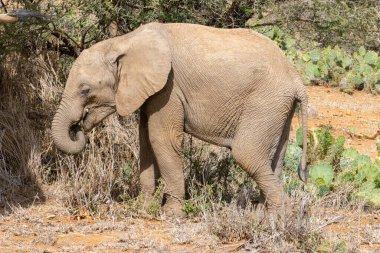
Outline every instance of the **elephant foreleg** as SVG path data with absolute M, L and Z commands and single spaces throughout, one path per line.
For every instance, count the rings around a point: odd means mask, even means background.
M 152 148 L 150 144 L 148 130 L 148 121 L 147 116 L 142 110 L 140 114 L 139 134 L 140 152 L 140 180 L 141 192 L 144 197 L 145 204 L 149 204 L 153 198 L 154 193 L 156 188 L 156 181 L 158 177 L 158 170 L 155 157 Z
M 166 202 L 163 207 L 163 211 L 167 214 L 171 215 L 172 214 L 176 216 L 182 216 L 182 202 L 185 196 L 185 190 L 184 175 L 182 167 L 182 160 L 180 154 L 175 150 L 167 146 L 168 142 L 167 141 L 163 142 L 158 141 L 152 143 L 153 148 L 156 155 L 158 157 L 157 162 L 160 169 L 160 173 L 165 184 L 164 193 L 166 200 Z
M 148 127 L 149 131 L 149 137 L 152 148 L 155 155 L 160 174 L 165 184 L 164 194 L 166 199 L 166 202 L 163 209 L 166 214 L 172 214 L 178 216 L 182 216 L 182 201 L 185 196 L 185 188 L 183 168 L 182 157 L 183 120 L 184 122 L 183 110 L 179 103 L 173 100 L 171 100 L 166 106 L 160 109 L 160 111 L 154 111 L 149 117 Z

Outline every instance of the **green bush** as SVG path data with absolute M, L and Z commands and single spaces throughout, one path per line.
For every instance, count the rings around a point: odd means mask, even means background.
M 313 128 L 308 131 L 308 158 L 309 162 L 314 163 L 318 161 L 323 161 L 327 163 L 335 166 L 338 162 L 342 153 L 344 149 L 345 138 L 342 136 L 338 136 L 336 140 L 331 134 L 328 127 L 321 127 L 319 128 Z M 302 132 L 302 128 L 298 128 L 296 132 L 296 142 L 299 147 L 302 147 L 303 139 Z
M 310 165 L 309 166 L 309 181 L 305 189 L 315 196 L 320 197 L 332 192 L 337 188 L 342 189 L 349 185 L 354 189 L 348 193 L 347 197 L 351 199 L 357 199 L 362 200 L 375 207 L 380 207 L 379 197 L 380 189 L 380 162 L 373 162 L 369 156 L 363 155 L 353 148 L 344 149 L 345 137 L 339 136 L 335 139 L 326 127 L 309 129 L 308 136 L 308 153 Z M 303 185 L 298 180 L 296 171 L 299 160 L 302 154 L 301 146 L 302 142 L 301 127 L 296 132 L 296 138 L 295 142 L 290 142 L 287 149 L 284 162 L 285 168 L 283 175 L 286 190 L 291 193 L 293 190 L 298 189 Z
M 341 157 L 340 162 L 340 168 L 343 170 L 349 170 L 355 167 L 354 162 L 359 156 L 360 155 L 358 151 L 352 148 L 347 148 L 349 149 L 344 150 Z
M 367 50 L 362 46 L 351 52 L 345 50 L 338 46 L 332 47 L 331 46 L 323 47 L 312 41 L 310 41 L 304 45 L 296 41 L 293 37 L 286 33 L 277 26 L 255 28 L 255 30 L 263 34 L 276 42 L 281 49 L 283 49 L 290 61 L 294 63 L 296 68 L 300 74 L 305 84 L 322 83 L 326 83 L 332 86 L 340 87 L 343 92 L 351 93 L 355 90 L 365 90 L 372 93 L 380 93 L 380 56 L 375 51 Z M 313 44 L 317 45 L 313 49 L 309 49 Z
M 368 181 L 368 182 L 363 183 L 363 185 L 359 188 L 355 194 L 355 197 L 366 201 L 376 207 L 380 207 L 380 188 L 373 182 Z
M 286 151 L 284 163 L 284 166 L 292 171 L 297 171 L 298 165 L 302 155 L 302 148 L 294 142 L 290 142 L 288 146 Z
M 343 92 L 352 93 L 354 89 L 365 90 L 369 92 L 376 93 L 380 92 L 380 58 L 376 52 L 372 51 L 366 51 L 365 47 L 361 47 L 352 54 L 350 54 L 337 46 L 333 48 L 329 47 L 322 49 L 314 49 L 311 51 L 298 51 L 293 60 L 304 81 L 306 84 L 315 83 L 327 83 L 330 85 L 340 87 Z M 292 55 L 292 50 L 288 53 Z
M 322 196 L 331 191 L 333 183 L 334 176 L 334 172 L 333 168 L 330 164 L 324 163 L 321 163 L 314 165 L 310 168 L 310 172 L 309 176 L 311 185 L 309 185 L 308 189 L 315 193 L 319 196 Z

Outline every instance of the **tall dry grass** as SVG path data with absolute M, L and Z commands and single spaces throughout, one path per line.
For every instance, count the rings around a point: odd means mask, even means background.
M 79 155 L 66 155 L 57 150 L 52 143 L 50 128 L 52 119 L 59 102 L 68 70 L 54 53 L 28 58 L 16 53 L 8 56 L 0 67 L 0 193 L 0 204 L 2 208 L 13 204 L 30 203 L 35 203 L 36 199 L 43 201 L 46 195 L 61 199 L 71 211 L 75 212 L 83 207 L 95 212 L 100 205 L 117 200 L 134 198 L 138 195 L 137 172 L 138 150 L 137 115 L 122 120 L 114 114 L 89 134 L 89 142 L 84 151 Z
M 38 199 L 43 199 L 44 195 L 40 187 L 40 173 L 41 161 L 40 157 L 41 149 L 41 131 L 37 130 L 41 127 L 41 122 L 34 122 L 29 118 L 38 117 L 35 110 L 31 107 L 30 102 L 35 99 L 35 95 L 29 95 L 31 88 L 31 83 L 36 81 L 34 74 L 36 74 L 31 64 L 21 64 L 26 59 L 18 54 L 14 54 L 7 57 L 0 67 L 0 75 L 1 79 L 0 92 L 0 176 L 0 206 L 5 207 L 11 203 L 27 204 Z

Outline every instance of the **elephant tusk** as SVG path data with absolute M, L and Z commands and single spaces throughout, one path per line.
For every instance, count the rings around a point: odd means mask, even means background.
M 82 118 L 81 119 L 78 123 L 79 126 L 82 126 L 84 122 L 85 119 L 89 113 L 89 108 L 85 108 L 83 112 Z
M 87 108 L 85 108 L 82 116 L 82 120 L 84 120 L 88 114 L 89 113 L 89 109 Z

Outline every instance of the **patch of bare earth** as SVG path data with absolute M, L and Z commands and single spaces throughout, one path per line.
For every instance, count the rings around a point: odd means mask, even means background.
M 316 219 L 321 224 L 319 227 L 327 241 L 338 243 L 339 241 L 344 242 L 346 250 L 342 252 L 371 252 L 380 253 L 380 212 L 367 212 L 351 210 L 345 210 L 333 208 L 322 208 L 313 211 L 313 219 Z M 321 249 L 321 252 L 326 252 Z
M 61 207 L 56 203 L 51 202 L 42 205 L 38 205 L 25 209 L 16 207 L 11 215 L 0 217 L 0 252 L 218 252 L 223 251 L 227 246 L 221 245 L 216 238 L 208 234 L 204 224 L 189 220 L 183 221 L 133 218 L 129 217 L 110 219 L 97 219 L 89 216 L 73 217 L 65 212 L 65 208 Z
M 380 96 L 378 96 L 362 92 L 356 92 L 352 95 L 341 92 L 336 89 L 317 86 L 308 86 L 307 90 L 309 98 L 309 119 L 308 123 L 309 128 L 313 127 L 326 126 L 331 127 L 331 131 L 334 136 L 343 135 L 346 139 L 346 146 L 355 148 L 361 153 L 369 156 L 374 159 L 377 157 L 376 142 L 376 137 L 379 130 L 380 114 Z M 296 116 L 293 120 L 292 135 L 294 139 L 296 129 L 300 126 L 300 121 Z
M 110 215 L 107 219 L 93 218 L 84 213 L 79 218 L 71 216 L 62 205 L 51 200 L 43 204 L 35 205 L 28 208 L 13 208 L 12 214 L 0 215 L 0 252 L 138 252 L 231 252 L 241 248 L 242 240 L 231 244 L 222 244 L 219 239 L 209 233 L 206 224 L 193 219 L 188 219 L 181 221 L 175 221 L 114 216 Z M 333 89 L 320 87 L 308 87 L 310 106 L 309 112 L 310 116 L 309 127 L 315 127 L 321 125 L 330 125 L 334 135 L 344 135 L 348 146 L 354 147 L 363 153 L 375 158 L 376 154 L 375 140 L 361 136 L 370 136 L 377 132 L 380 119 L 380 97 L 358 92 L 353 95 L 348 95 Z M 323 208 L 316 205 L 312 207 L 311 222 L 314 229 L 323 233 L 325 237 L 333 242 L 344 241 L 346 252 L 380 252 L 380 219 L 379 211 L 366 212 L 333 208 Z M 300 122 L 295 117 L 292 135 Z M 320 252 L 335 252 L 325 251 L 321 245 Z M 331 251 L 331 246 L 326 248 Z

